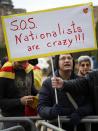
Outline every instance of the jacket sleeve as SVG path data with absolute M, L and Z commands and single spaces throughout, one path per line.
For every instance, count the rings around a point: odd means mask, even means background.
M 15 97 L 16 95 L 15 89 L 14 91 L 12 91 L 12 87 L 11 87 L 8 85 L 12 83 L 12 80 L 11 79 L 1 78 L 0 76 L 0 108 L 4 110 L 9 110 L 18 106 L 20 106 L 21 109 L 23 106 L 21 103 L 19 97 L 18 99 Z
M 51 110 L 53 105 L 53 101 L 51 100 L 55 100 L 54 95 L 53 97 L 53 93 L 51 89 L 52 89 L 51 84 L 49 81 L 51 80 L 45 80 L 42 85 L 42 87 L 39 93 L 39 99 L 38 108 L 38 112 L 41 117 L 45 119 L 52 119 L 56 118 L 52 115 L 51 114 Z
M 73 93 L 73 92 L 76 93 L 80 94 L 84 94 L 88 93 L 89 87 L 89 77 L 83 77 L 85 78 L 80 78 L 72 80 L 71 80 L 66 81 L 65 79 L 63 86 L 62 91 Z

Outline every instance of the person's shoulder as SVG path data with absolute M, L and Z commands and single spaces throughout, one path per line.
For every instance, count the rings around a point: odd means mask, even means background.
M 51 77 L 47 77 L 43 82 L 43 84 L 50 84 L 51 82 Z
M 10 62 L 6 62 L 2 67 L 0 70 L 0 78 L 5 78 L 14 79 L 15 78 L 15 74 L 13 70 L 13 64 Z
M 53 90 L 51 82 L 51 77 L 46 78 L 43 82 L 42 85 L 42 86 L 40 90 L 41 91 L 48 91 L 48 92 Z
M 94 69 L 90 71 L 89 72 L 86 76 L 86 78 L 89 78 L 93 80 L 94 79 L 97 77 L 98 77 L 98 69 Z
M 94 69 L 91 71 L 95 72 L 98 72 L 98 69 Z
M 90 71 L 89 70 L 89 74 L 98 74 L 98 69 L 94 69 Z
M 13 64 L 12 63 L 8 61 L 8 62 L 5 63 L 2 67 L 0 71 L 0 72 L 5 71 L 6 72 L 7 71 L 8 72 L 12 72 L 13 66 Z
M 12 62 L 7 61 L 8 62 L 4 62 L 6 63 L 1 67 L 6 67 L 13 66 Z
M 98 69 L 95 69 L 92 71 L 94 75 L 98 76 Z

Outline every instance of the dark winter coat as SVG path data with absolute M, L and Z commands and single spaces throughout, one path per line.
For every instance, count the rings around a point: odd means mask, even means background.
M 74 92 L 80 94 L 88 96 L 86 95 L 88 95 L 90 100 L 92 103 L 94 110 L 94 114 L 97 115 L 98 115 L 98 70 L 94 71 L 88 74 L 87 77 L 79 79 L 74 80 L 64 81 L 64 86 L 63 84 L 62 92 L 67 92 L 67 91 L 71 93 L 72 92 Z
M 49 79 L 45 80 L 40 91 L 39 96 L 38 112 L 41 117 L 45 119 L 53 119 L 57 117 L 57 115 L 61 115 L 62 116 L 66 115 L 70 116 L 75 110 L 72 104 L 68 99 L 66 95 L 66 92 L 62 91 L 59 89 L 57 89 L 58 104 L 60 107 L 61 108 L 57 107 L 55 109 L 55 102 L 56 104 L 55 97 L 55 92 L 53 88 L 52 87 L 51 82 L 51 78 L 47 78 Z M 72 95 L 74 99 L 77 103 L 79 107 L 83 107 L 84 105 L 85 109 L 85 115 L 87 115 L 91 113 L 91 110 L 88 105 L 89 105 L 90 101 L 89 103 L 88 97 L 87 97 L 83 95 L 81 95 L 81 96 L 76 93 L 71 92 L 70 94 Z M 74 73 L 70 78 L 71 79 L 75 79 L 77 77 Z M 60 76 L 57 70 L 56 72 L 56 76 Z
M 3 117 L 4 116 L 23 116 L 24 114 L 24 112 L 25 106 L 21 103 L 20 98 L 24 96 L 31 95 L 36 95 L 38 93 L 34 86 L 34 80 L 32 66 L 28 66 L 28 69 L 25 70 L 19 69 L 14 70 L 12 64 L 8 62 L 7 64 L 6 62 L 6 66 L 5 64 L 0 71 L 0 107 L 2 110 Z M 27 85 L 25 85 L 25 83 L 27 80 Z

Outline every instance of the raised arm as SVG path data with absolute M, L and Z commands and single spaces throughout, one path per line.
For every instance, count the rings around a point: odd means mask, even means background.
M 51 79 L 52 83 L 52 87 L 55 88 L 59 88 L 64 91 L 67 92 L 74 93 L 72 92 L 76 93 L 80 93 L 79 94 L 83 93 L 83 94 L 88 92 L 89 86 L 88 78 L 82 78 L 78 79 L 80 78 L 73 80 L 63 80 L 59 77 L 54 77 Z

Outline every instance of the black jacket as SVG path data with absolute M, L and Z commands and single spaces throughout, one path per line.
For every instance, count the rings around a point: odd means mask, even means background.
M 53 88 L 52 87 L 51 82 L 51 78 L 48 78 L 48 79 L 44 81 L 41 89 L 39 93 L 39 97 L 38 112 L 41 117 L 45 119 L 53 119 L 57 117 L 58 116 L 55 116 L 53 109 L 56 102 L 55 99 L 55 92 Z M 58 103 L 61 107 L 63 107 L 61 111 L 61 115 L 69 115 L 67 116 L 71 115 L 71 112 L 72 114 L 75 110 L 72 104 L 68 99 L 66 95 L 66 92 L 63 91 L 59 89 L 57 89 Z M 88 103 L 88 98 L 85 97 L 87 96 L 81 95 L 81 96 L 76 93 L 72 92 L 70 94 L 72 95 L 74 99 L 77 103 L 79 107 L 82 107 L 88 104 L 89 102 Z M 74 73 L 71 77 L 71 79 L 73 79 L 77 77 Z M 86 115 L 87 114 L 91 113 L 89 111 L 91 110 L 87 109 L 86 111 Z M 59 76 L 58 70 L 56 73 L 56 76 Z
M 33 71 L 31 71 L 27 74 L 24 70 L 18 70 L 16 71 L 15 72 L 15 79 L 6 78 L 2 77 L 0 77 L 0 107 L 2 110 L 3 117 L 4 116 L 10 116 L 8 117 L 15 116 L 23 116 L 24 114 L 24 105 L 22 105 L 21 101 L 20 103 L 20 98 L 26 95 L 32 95 L 36 95 L 38 93 L 34 86 L 34 82 L 33 82 L 34 80 L 33 75 Z M 22 83 L 23 83 L 20 78 L 23 78 L 23 82 L 25 79 L 24 78 L 28 75 L 32 76 L 30 77 L 31 79 L 30 78 L 31 82 L 31 85 L 28 84 L 26 90 L 26 94 L 25 93 L 25 85 L 22 85 Z M 18 74 L 17 79 L 18 79 L 17 86 L 16 85 L 16 74 Z M 30 89 L 30 93 L 28 90 L 27 92 L 28 86 Z M 10 76 L 10 73 L 9 74 Z M 29 84 L 29 81 L 28 82 Z
M 66 92 L 67 91 L 71 93 L 72 92 L 74 92 L 80 94 L 88 96 L 86 95 L 88 95 L 90 100 L 92 103 L 94 110 L 94 114 L 97 115 L 98 115 L 98 70 L 91 72 L 84 78 L 74 80 L 64 81 L 64 86 L 63 84 L 62 92 Z

